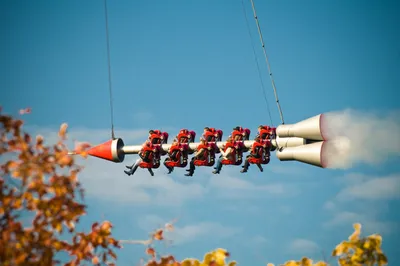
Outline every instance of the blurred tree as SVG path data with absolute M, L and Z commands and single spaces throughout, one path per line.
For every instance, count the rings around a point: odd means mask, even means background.
M 43 137 L 39 136 L 33 142 L 30 135 L 22 131 L 23 121 L 3 114 L 0 107 L 0 121 L 1 125 L 0 134 L 0 154 L 2 158 L 0 184 L 1 189 L 0 198 L 0 257 L 1 265 L 52 265 L 60 263 L 55 259 L 56 255 L 63 251 L 69 254 L 70 261 L 65 265 L 81 265 L 83 261 L 91 261 L 94 265 L 105 261 L 109 266 L 114 264 L 108 261 L 110 257 L 117 259 L 111 247 L 119 247 L 118 243 L 111 235 L 112 224 L 108 221 L 93 224 L 91 233 L 76 232 L 75 225 L 85 213 L 86 206 L 76 200 L 79 191 L 83 200 L 83 191 L 76 177 L 82 168 L 74 164 L 73 158 L 69 155 L 65 144 L 67 125 L 63 124 L 59 130 L 59 142 L 51 147 L 45 146 Z M 83 144 L 76 148 L 84 157 L 87 144 Z M 28 221 L 30 222 L 30 226 L 23 225 Z

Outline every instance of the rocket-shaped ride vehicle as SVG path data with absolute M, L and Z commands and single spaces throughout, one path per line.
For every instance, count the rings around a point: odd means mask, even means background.
M 294 124 L 287 124 L 279 125 L 274 131 L 273 137 L 268 140 L 269 144 L 269 149 L 276 152 L 277 158 L 281 161 L 296 161 L 323 168 L 327 167 L 326 160 L 329 155 L 324 147 L 327 141 L 327 133 L 328 129 L 324 117 L 323 113 Z M 113 162 L 119 163 L 123 162 L 126 154 L 139 154 L 144 147 L 141 145 L 125 145 L 121 138 L 116 138 L 91 148 L 88 152 L 89 155 Z M 189 142 L 184 145 L 189 155 L 198 150 L 202 142 Z M 166 155 L 174 144 L 163 143 L 156 145 L 161 155 Z M 218 153 L 223 150 L 228 142 L 218 139 L 210 144 L 213 144 Z M 240 141 L 242 146 L 245 151 L 249 151 L 257 140 L 245 140 Z M 210 166 L 214 165 L 214 161 L 203 165 L 204 166 Z M 182 166 L 174 165 L 182 168 L 187 165 L 186 161 Z M 192 137 L 196 133 L 192 132 Z M 202 164 L 197 164 L 198 166 L 202 166 Z M 145 169 L 150 167 L 141 167 Z M 152 168 L 158 168 L 158 166 Z

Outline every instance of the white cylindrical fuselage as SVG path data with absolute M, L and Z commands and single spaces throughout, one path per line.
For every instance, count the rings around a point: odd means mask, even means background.
M 276 148 L 277 147 L 281 147 L 285 148 L 290 147 L 296 147 L 298 146 L 305 145 L 307 141 L 303 138 L 292 137 L 290 138 L 283 138 L 279 137 L 276 139 L 271 140 L 271 145 Z M 139 153 L 142 148 L 142 145 L 127 145 L 129 146 L 124 146 L 122 147 L 122 151 L 126 154 L 135 154 Z M 194 149 L 195 151 L 200 143 L 200 142 L 189 143 L 189 149 L 194 151 Z M 251 148 L 254 142 L 254 140 L 246 140 L 248 141 L 244 141 L 244 146 L 249 149 Z M 161 149 L 166 152 L 168 152 L 171 146 L 171 144 L 162 144 Z M 217 147 L 221 149 L 226 142 L 222 141 L 224 142 L 216 142 Z
M 142 145 L 128 145 L 130 146 L 126 146 L 122 147 L 122 151 L 126 154 L 135 154 L 139 153 L 142 148 Z M 200 145 L 200 142 L 195 142 L 193 143 L 189 143 L 189 149 L 194 151 L 195 150 L 197 149 L 198 145 Z M 161 145 L 160 145 L 162 150 L 166 152 L 168 152 L 171 146 L 171 144 L 163 144 Z M 244 144 L 246 148 L 251 148 L 254 142 L 255 141 L 250 140 L 248 141 L 244 141 Z M 221 149 L 226 142 L 224 141 L 222 142 L 216 142 L 217 147 Z

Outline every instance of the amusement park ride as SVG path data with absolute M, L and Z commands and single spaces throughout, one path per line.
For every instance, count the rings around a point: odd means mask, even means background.
M 271 151 L 276 151 L 277 158 L 281 161 L 296 161 L 320 167 L 325 168 L 328 156 L 325 133 L 327 128 L 324 124 L 324 113 L 294 124 L 285 124 L 280 106 L 265 47 L 253 0 L 250 0 L 262 47 L 268 68 L 271 81 L 282 124 L 277 127 L 262 126 L 258 127 L 258 134 L 254 140 L 250 140 L 250 129 L 236 127 L 226 141 L 222 141 L 223 131 L 210 128 L 206 128 L 199 142 L 195 142 L 196 132 L 182 128 L 171 145 L 167 143 L 169 134 L 158 130 L 149 130 L 149 139 L 142 145 L 126 145 L 121 138 L 116 138 L 114 134 L 110 56 L 108 26 L 107 5 L 106 0 L 104 0 L 108 59 L 109 86 L 111 113 L 111 125 L 112 139 L 100 145 L 93 147 L 88 151 L 89 155 L 118 163 L 123 162 L 126 154 L 139 154 L 140 157 L 133 166 L 126 166 L 132 171 L 125 171 L 128 175 L 132 174 L 138 167 L 147 169 L 153 175 L 152 169 L 156 169 L 160 167 L 161 156 L 169 155 L 164 163 L 170 174 L 175 167 L 182 168 L 189 164 L 188 175 L 193 175 L 195 166 L 205 166 L 210 167 L 216 165 L 214 173 L 219 173 L 223 165 L 240 165 L 245 161 L 242 172 L 246 172 L 250 164 L 255 164 L 262 171 L 262 165 L 269 164 Z M 242 5 L 250 37 L 251 35 L 243 0 Z M 253 44 L 252 46 L 261 80 L 260 70 Z M 243 161 L 243 152 L 251 152 Z M 190 163 L 187 157 L 193 153 Z M 264 96 L 268 107 L 268 103 L 264 91 Z M 216 154 L 221 154 L 217 161 Z
M 249 163 L 259 165 L 268 164 L 270 160 L 269 156 L 271 151 L 276 151 L 277 158 L 281 161 L 296 161 L 324 168 L 326 167 L 323 154 L 325 140 L 324 133 L 324 113 L 294 124 L 279 125 L 276 129 L 267 127 L 259 128 L 259 133 L 255 140 L 249 140 L 250 130 L 244 128 L 242 132 L 236 128 L 229 137 L 227 141 L 222 141 L 223 132 L 220 130 L 215 134 L 207 130 L 201 138 L 201 142 L 193 142 L 197 133 L 185 129 L 181 130 L 172 144 L 167 143 L 169 134 L 166 132 L 152 132 L 149 137 L 149 142 L 155 154 L 149 163 L 140 161 L 139 168 L 156 169 L 160 167 L 160 156 L 172 154 L 174 149 L 178 151 L 178 155 L 173 159 L 166 160 L 164 164 L 168 168 L 178 167 L 182 168 L 188 166 L 188 155 L 193 153 L 203 147 L 207 149 L 207 153 L 204 160 L 199 159 L 194 161 L 194 166 L 206 166 L 210 167 L 215 165 L 215 155 L 225 151 L 228 145 L 233 148 L 231 159 L 225 159 L 221 161 L 222 165 L 239 165 L 243 162 L 242 157 L 243 152 L 249 151 L 259 143 L 263 148 L 263 153 L 257 158 L 248 159 Z M 126 154 L 139 154 L 146 149 L 146 144 L 142 145 L 125 145 L 121 138 L 115 138 L 97 146 L 91 148 L 88 152 L 89 155 L 113 162 L 120 163 L 124 161 Z M 265 138 L 259 137 L 263 135 L 263 131 L 267 133 Z M 245 131 L 247 134 L 240 134 Z M 233 138 L 233 142 L 228 140 Z

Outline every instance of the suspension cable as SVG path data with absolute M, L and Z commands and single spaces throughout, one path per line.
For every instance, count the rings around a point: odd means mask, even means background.
M 246 16 L 246 11 L 245 7 L 244 0 L 242 0 L 242 5 L 243 11 L 245 18 L 249 36 L 250 37 L 253 53 L 257 68 L 263 94 L 266 104 L 270 120 L 272 126 L 274 126 L 273 124 L 272 117 L 268 100 L 266 94 L 266 92 L 264 84 L 262 77 L 260 68 L 256 53 L 252 35 L 247 15 Z
M 283 124 L 284 124 L 284 120 L 282 111 L 280 105 L 276 89 L 274 80 L 272 74 L 268 58 L 265 48 L 265 46 L 261 31 L 256 12 L 253 0 L 250 0 L 251 2 L 252 7 L 254 16 L 258 30 L 259 35 L 262 46 L 262 47 L 266 61 L 268 68 L 269 74 L 274 92 L 275 97 L 278 108 L 279 114 L 280 112 L 280 116 L 282 123 Z
M 114 129 L 113 106 L 112 88 L 111 73 L 110 53 L 109 37 L 108 20 L 107 0 L 104 0 L 105 16 L 106 39 L 107 41 L 107 48 L 108 68 L 108 73 L 109 93 L 110 100 L 111 120 L 111 131 L 112 139 L 115 139 Z

